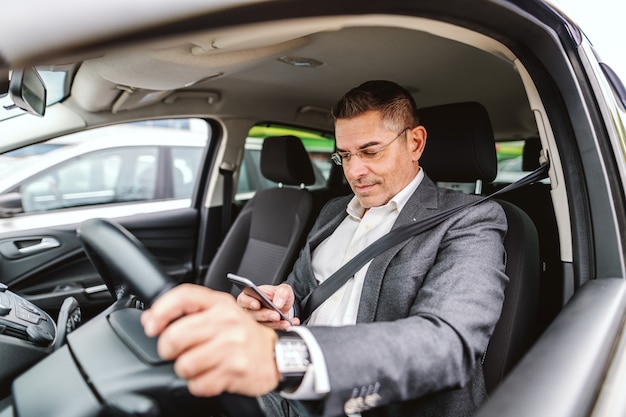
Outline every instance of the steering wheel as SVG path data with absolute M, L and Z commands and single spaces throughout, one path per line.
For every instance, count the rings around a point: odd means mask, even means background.
M 77 230 L 78 237 L 88 257 L 114 297 L 119 300 L 126 292 L 126 284 L 130 287 L 131 292 L 136 295 L 149 306 L 161 294 L 172 288 L 175 284 L 162 270 L 159 264 L 135 236 L 122 226 L 110 220 L 100 219 L 91 219 L 81 223 Z
M 110 220 L 100 219 L 92 219 L 82 222 L 76 232 L 90 260 L 109 287 L 118 296 L 125 283 L 132 293 L 149 306 L 161 295 L 176 285 L 161 268 L 157 261 L 141 243 L 138 239 L 122 226 Z M 152 363 L 157 367 L 163 363 L 156 353 L 156 340 L 147 338 L 143 333 L 139 320 L 140 312 L 136 309 L 124 308 L 109 315 L 109 323 L 115 332 L 136 356 L 137 361 Z M 231 416 L 266 417 L 258 399 L 234 394 L 221 394 L 217 399 L 226 413 Z M 126 403 L 136 404 L 132 392 L 115 406 L 124 407 Z M 163 391 L 159 393 L 159 402 L 163 402 L 163 392 L 168 392 L 168 387 L 164 387 Z M 177 394 L 172 402 L 180 402 L 180 395 Z M 171 363 L 166 372 L 174 373 Z M 178 378 L 174 374 L 170 378 Z M 196 401 L 193 397 L 189 401 Z M 180 383 L 186 387 L 185 382 Z

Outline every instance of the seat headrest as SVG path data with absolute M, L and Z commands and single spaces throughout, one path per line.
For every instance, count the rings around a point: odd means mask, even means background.
M 478 179 L 488 183 L 495 179 L 497 172 L 497 159 L 493 132 L 490 120 L 486 110 L 481 104 L 474 102 L 464 102 L 423 108 L 418 111 L 420 122 L 427 130 L 427 140 L 425 149 L 419 163 L 432 180 L 442 182 L 474 182 Z
M 262 175 L 272 181 L 288 185 L 310 185 L 315 183 L 315 176 L 310 158 L 300 139 L 294 136 L 279 136 L 275 137 L 268 137 L 264 140 L 262 148 L 260 166 Z

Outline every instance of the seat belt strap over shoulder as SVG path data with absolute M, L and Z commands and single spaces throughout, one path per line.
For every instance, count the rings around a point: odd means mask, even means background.
M 477 200 L 445 211 L 389 232 L 364 249 L 323 282 L 307 297 L 301 302 L 302 310 L 300 319 L 303 323 L 310 315 L 317 308 L 343 285 L 368 262 L 384 251 L 400 243 L 441 223 L 455 214 L 463 210 L 476 205 L 504 193 L 539 181 L 548 177 L 549 162 L 542 165 L 534 171 L 513 183 Z

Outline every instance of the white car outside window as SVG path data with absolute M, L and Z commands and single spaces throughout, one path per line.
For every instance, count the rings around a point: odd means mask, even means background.
M 188 119 L 139 122 L 106 127 L 64 136 L 35 146 L 35 150 L 24 149 L 4 156 L 0 161 L 0 169 L 6 173 L 0 181 L 0 210 L 5 218 L 0 220 L 0 230 L 17 230 L 43 224 L 49 226 L 74 223 L 77 217 L 84 218 L 97 216 L 115 217 L 177 208 L 188 207 L 209 132 L 208 123 L 189 123 Z

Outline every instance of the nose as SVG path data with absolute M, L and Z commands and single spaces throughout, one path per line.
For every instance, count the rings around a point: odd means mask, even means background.
M 342 166 L 343 166 L 344 174 L 347 180 L 353 180 L 358 179 L 366 175 L 369 171 L 368 167 L 360 158 L 355 155 L 351 157 L 348 161 L 344 160 Z

